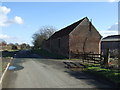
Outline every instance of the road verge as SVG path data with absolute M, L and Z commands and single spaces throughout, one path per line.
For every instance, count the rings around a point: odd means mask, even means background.
M 7 72 L 8 68 L 10 65 L 13 58 L 11 57 L 10 61 L 7 65 L 3 73 L 2 74 L 1 78 L 0 79 L 0 89 L 2 89 L 2 83 L 5 76 Z

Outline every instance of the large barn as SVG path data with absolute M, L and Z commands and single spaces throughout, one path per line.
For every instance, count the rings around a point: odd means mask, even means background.
M 44 49 L 48 50 L 48 51 L 56 53 L 60 55 L 67 56 L 65 57 L 70 57 L 72 52 L 72 54 L 74 54 L 79 53 L 77 52 L 82 53 L 94 53 L 99 54 L 100 52 L 100 41 L 102 37 L 100 34 L 89 20 L 86 16 L 85 18 L 82 19 L 62 29 L 56 32 L 47 40 L 46 41 L 44 45 Z

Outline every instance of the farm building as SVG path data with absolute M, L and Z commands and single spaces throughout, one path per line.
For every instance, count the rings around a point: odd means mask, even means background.
M 112 57 L 118 56 L 120 48 L 120 35 L 111 35 L 113 36 L 108 36 L 102 39 L 101 44 L 101 51 L 103 54 L 104 55 L 105 55 L 108 48 L 110 51 L 110 56 L 114 56 Z
M 72 56 L 72 54 L 75 54 L 79 52 L 80 53 L 94 53 L 99 54 L 100 52 L 100 41 L 102 37 L 100 34 L 89 20 L 86 16 L 85 18 L 82 19 L 62 29 L 56 32 L 47 40 L 46 41 L 44 44 L 43 48 L 51 52 L 54 52 L 60 55 L 62 55 L 68 57 Z

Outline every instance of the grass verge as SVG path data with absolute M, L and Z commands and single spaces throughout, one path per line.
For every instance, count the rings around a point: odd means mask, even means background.
M 118 85 L 120 84 L 120 70 L 111 69 L 107 69 L 102 67 L 100 67 L 93 65 L 85 65 L 86 67 L 84 70 L 84 72 L 88 72 L 96 75 L 104 77 L 109 80 L 113 82 Z
M 8 62 L 3 62 L 2 65 L 2 72 L 4 72 L 4 71 L 7 66 Z M 0 66 L 0 68 L 1 68 L 1 67 Z
M 0 62 L 0 72 L 4 72 L 4 70 L 5 70 L 7 65 L 11 60 L 11 58 L 6 57 L 8 58 L 4 57 L 6 58 L 2 58 Z

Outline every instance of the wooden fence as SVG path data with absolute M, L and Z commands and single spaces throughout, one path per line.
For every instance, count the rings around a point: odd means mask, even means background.
M 83 59 L 82 60 L 82 61 L 88 63 L 101 64 L 102 61 L 104 57 L 100 54 L 95 54 L 87 53 L 81 54 L 83 53 L 79 53 L 77 54 L 72 54 L 71 58 Z

